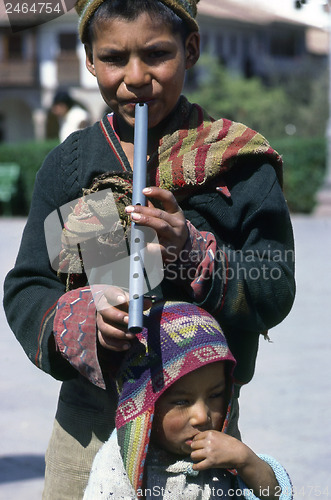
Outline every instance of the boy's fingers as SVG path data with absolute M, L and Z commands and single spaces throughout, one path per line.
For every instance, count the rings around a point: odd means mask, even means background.
M 134 334 L 127 333 L 127 324 L 123 325 L 117 324 L 114 321 L 111 325 L 104 321 L 104 319 L 100 313 L 97 313 L 97 321 L 96 319 L 98 340 L 101 346 L 107 349 L 118 351 L 126 350 L 130 348 L 130 341 L 134 338 Z
M 109 339 L 101 334 L 101 333 L 98 329 L 98 339 L 101 346 L 106 349 L 115 351 L 117 352 L 121 352 L 129 349 L 131 345 L 129 341 L 127 340 L 117 340 L 113 338 Z
M 127 307 L 122 308 L 109 306 L 108 308 L 97 312 L 96 323 L 98 331 L 98 336 L 100 344 L 107 349 L 122 350 L 130 347 L 130 341 L 135 338 L 134 334 L 128 332 L 128 316 Z M 149 298 L 144 298 L 144 310 L 149 309 L 152 305 L 152 300 Z
M 182 211 L 179 206 L 173 193 L 167 190 L 155 186 L 153 187 L 148 187 L 143 190 L 143 194 L 148 197 L 155 198 L 160 201 L 161 201 L 165 211 L 172 214 Z
M 127 310 L 128 298 L 128 294 L 118 287 L 110 285 L 92 285 L 91 289 L 96 307 L 98 311 L 103 311 L 107 309 L 113 309 L 117 308 L 120 309 Z
M 153 207 L 145 207 L 138 205 L 133 207 L 125 210 L 130 214 L 133 221 L 137 222 L 142 225 L 147 224 L 154 228 L 154 225 L 161 221 L 164 221 L 169 224 L 176 222 L 177 216 L 174 220 L 174 214 L 179 214 L 179 209 L 173 213 L 168 212 L 168 211 Z
M 154 204 L 148 199 L 147 202 L 146 206 L 149 208 L 155 208 Z
M 123 308 L 110 306 L 109 307 L 98 311 L 97 316 L 97 321 L 100 325 L 100 329 L 104 330 L 103 329 L 110 325 L 116 324 L 116 326 L 124 331 L 127 329 L 128 321 L 128 315 L 127 308 Z
M 121 288 L 113 286 L 110 286 L 105 289 L 104 294 L 105 297 L 110 305 L 116 306 L 119 308 L 123 309 L 127 309 L 127 307 L 129 299 L 129 294 L 121 289 Z

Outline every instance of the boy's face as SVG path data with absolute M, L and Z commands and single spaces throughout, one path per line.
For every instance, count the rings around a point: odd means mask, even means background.
M 174 383 L 157 401 L 153 423 L 152 440 L 162 448 L 175 454 L 186 455 L 191 454 L 191 444 L 194 437 L 200 432 L 208 430 L 221 430 L 225 417 L 227 402 L 227 396 L 226 379 L 223 362 L 215 362 L 202 367 L 186 375 Z
M 149 127 L 153 127 L 160 123 L 175 107 L 182 90 L 186 70 L 194 65 L 199 56 L 199 33 L 191 33 L 184 44 L 179 34 L 173 34 L 169 26 L 150 18 L 148 14 L 143 13 L 136 20 L 128 21 L 120 18 L 105 20 L 95 23 L 93 40 L 91 48 L 86 47 L 86 64 L 89 71 L 97 78 L 100 91 L 105 101 L 112 110 L 123 118 L 128 125 L 133 126 L 135 106 L 136 102 L 147 102 L 149 109 Z
M 52 113 L 58 117 L 61 118 L 65 116 L 67 114 L 68 110 L 68 106 L 64 103 L 57 103 L 52 106 Z

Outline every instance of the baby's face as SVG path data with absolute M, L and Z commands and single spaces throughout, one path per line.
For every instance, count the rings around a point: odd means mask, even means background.
M 156 405 L 152 433 L 152 440 L 162 448 L 176 454 L 187 455 L 191 454 L 191 444 L 194 437 L 200 432 L 208 430 L 221 430 L 224 421 L 227 403 L 226 377 L 223 362 L 215 362 L 202 367 L 186 375 L 173 384 L 159 399 Z
M 170 26 L 153 19 L 147 13 L 141 13 L 136 20 L 128 21 L 121 18 L 100 20 L 95 26 L 92 47 L 86 48 L 87 54 L 86 64 L 89 71 L 97 78 L 100 91 L 107 105 L 130 126 L 134 126 L 135 106 L 136 102 L 147 102 L 149 110 L 149 127 L 156 127 L 175 107 L 182 91 L 186 70 L 194 65 L 199 53 L 199 37 L 197 33 L 189 35 L 184 44 L 179 34 L 172 33 Z

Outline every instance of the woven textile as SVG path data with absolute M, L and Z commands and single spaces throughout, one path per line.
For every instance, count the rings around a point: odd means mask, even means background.
M 235 361 L 228 347 L 220 326 L 210 314 L 195 305 L 179 302 L 162 302 L 154 305 L 145 319 L 144 329 L 135 340 L 123 363 L 117 378 L 119 394 L 119 401 L 116 418 L 117 435 L 125 468 L 132 484 L 136 491 L 142 486 L 144 466 L 151 429 L 155 403 L 160 396 L 177 380 L 189 373 L 207 364 L 219 361 L 225 361 L 230 363 L 233 370 Z
M 67 274 L 72 275 L 67 282 L 67 292 L 71 287 L 71 281 L 75 282 L 75 276 L 84 272 L 85 260 L 83 263 L 82 254 L 76 249 L 83 246 L 77 247 L 77 245 L 89 245 L 90 251 L 84 252 L 85 257 L 90 255 L 98 258 L 98 266 L 103 263 L 114 262 L 126 256 L 128 251 L 127 244 L 130 239 L 131 221 L 129 215 L 125 213 L 125 207 L 131 203 L 132 195 L 132 174 L 124 172 L 121 176 L 104 174 L 93 180 L 92 187 L 83 190 L 84 196 L 79 199 L 66 220 L 62 234 L 62 248 L 59 261 L 59 274 Z M 99 193 L 98 198 L 93 198 L 93 193 Z
M 185 97 L 181 96 L 178 107 L 159 146 L 157 154 L 152 157 L 149 164 L 150 185 L 155 185 L 167 189 L 182 196 L 190 194 L 199 187 L 207 185 L 233 168 L 241 160 L 254 157 L 272 165 L 275 169 L 279 181 L 282 186 L 282 160 L 280 155 L 272 148 L 267 140 L 262 135 L 243 124 L 225 119 L 214 120 L 203 108 L 196 104 L 190 104 Z

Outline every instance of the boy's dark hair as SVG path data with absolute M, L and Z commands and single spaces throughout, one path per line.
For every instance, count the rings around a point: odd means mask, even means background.
M 63 90 L 58 90 L 53 99 L 53 105 L 60 104 L 65 104 L 69 110 L 70 108 L 74 106 L 75 102 L 74 100 L 67 91 Z
M 148 13 L 152 19 L 154 18 L 169 26 L 174 34 L 179 33 L 184 43 L 191 30 L 184 20 L 182 19 L 166 5 L 157 0 L 106 0 L 98 7 L 88 24 L 86 32 L 86 38 L 85 43 L 91 48 L 94 32 L 94 27 L 96 22 L 113 18 L 120 18 L 128 21 L 132 21 L 138 18 L 139 15 L 143 13 Z

